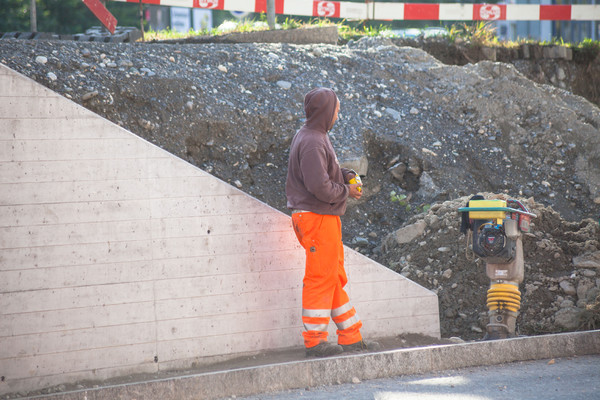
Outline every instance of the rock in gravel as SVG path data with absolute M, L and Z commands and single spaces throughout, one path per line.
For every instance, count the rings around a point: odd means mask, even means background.
M 555 322 L 557 326 L 566 329 L 576 329 L 579 323 L 578 316 L 581 310 L 574 307 L 565 308 L 558 310 L 554 316 Z
M 576 295 L 577 291 L 575 287 L 572 283 L 567 280 L 562 280 L 559 285 L 565 294 L 570 295 Z
M 82 101 L 87 101 L 99 95 L 98 91 L 92 91 L 87 93 L 82 96 Z
M 573 266 L 577 268 L 595 268 L 600 269 L 600 251 L 596 251 L 596 252 L 584 254 L 573 258 Z
M 414 224 L 409 225 L 397 230 L 386 238 L 386 242 L 394 242 L 397 244 L 401 244 L 410 242 L 422 235 L 426 227 L 426 223 L 423 221 L 419 221 Z
M 278 81 L 277 84 L 279 87 L 285 90 L 287 90 L 291 88 L 292 84 L 291 82 L 287 81 Z
M 141 69 L 140 67 L 140 72 L 144 73 L 145 74 L 150 77 L 156 75 L 153 71 L 148 68 L 142 67 Z

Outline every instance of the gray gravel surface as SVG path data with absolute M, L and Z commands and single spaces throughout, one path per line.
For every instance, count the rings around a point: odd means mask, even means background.
M 478 368 L 471 368 L 419 375 L 376 380 L 331 386 L 295 390 L 272 394 L 266 394 L 250 397 L 236 398 L 240 400 L 296 400 L 300 399 L 323 400 L 330 399 L 351 400 L 496 400 L 512 399 L 517 400 L 591 400 L 600 399 L 600 355 L 522 362 Z

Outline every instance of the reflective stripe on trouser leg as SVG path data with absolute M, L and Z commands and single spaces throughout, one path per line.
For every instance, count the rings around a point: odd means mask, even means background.
M 339 307 L 348 302 L 348 298 L 343 288 L 347 281 L 343 265 L 343 245 L 341 239 L 341 223 L 339 217 L 335 216 L 310 213 L 294 213 L 292 217 L 293 226 L 298 239 L 304 248 L 306 255 L 306 262 L 305 275 L 303 281 L 303 294 L 302 298 L 303 310 L 303 321 L 306 330 L 303 334 L 305 347 L 312 347 L 323 341 L 327 340 L 327 329 L 322 330 L 325 320 L 321 318 L 329 317 L 331 310 Z M 340 331 L 343 338 L 341 344 L 350 344 L 360 340 L 359 325 L 354 324 L 354 326 Z M 326 316 L 317 312 L 327 310 Z M 319 318 L 317 321 L 311 318 Z M 319 315 L 314 315 L 315 311 Z
M 343 288 L 346 284 L 348 280 L 344 266 L 343 245 L 341 242 L 341 231 L 340 233 L 340 257 L 338 263 L 338 281 L 334 291 L 332 306 L 332 317 L 337 326 L 338 343 L 342 345 L 349 345 L 361 341 L 362 337 L 360 331 L 362 324 L 354 308 L 350 303 L 349 298 L 346 292 Z
M 327 329 L 330 318 L 329 319 L 330 310 L 327 309 L 323 310 L 318 310 L 302 309 L 302 320 L 305 330 L 303 334 L 305 341 L 306 347 L 312 347 L 323 341 L 326 341 L 328 334 Z
M 362 323 L 354 308 L 350 304 L 348 301 L 346 303 L 332 310 L 332 318 L 337 327 L 338 343 L 344 345 L 348 345 L 358 342 L 363 339 L 359 331 L 362 326 Z M 345 297 L 347 298 L 346 292 L 344 292 Z

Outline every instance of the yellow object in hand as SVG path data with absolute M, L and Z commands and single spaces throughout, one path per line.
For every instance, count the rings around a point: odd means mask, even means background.
M 362 184 L 362 182 L 360 176 L 357 174 L 355 174 L 353 178 L 349 180 L 349 183 L 352 184 Z M 357 187 L 357 190 L 360 192 L 362 192 L 362 188 L 361 187 Z

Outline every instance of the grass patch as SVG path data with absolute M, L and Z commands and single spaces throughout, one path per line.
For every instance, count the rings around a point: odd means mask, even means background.
M 540 42 L 529 39 L 519 39 L 515 41 L 502 41 L 498 39 L 495 28 L 491 22 L 477 21 L 478 22 L 454 24 L 445 28 L 446 34 L 442 36 L 450 43 L 490 47 L 499 47 L 511 49 L 518 47 L 523 44 L 542 45 L 559 45 L 571 47 L 574 52 L 579 52 L 587 59 L 594 59 L 600 52 L 600 42 L 587 39 L 579 43 L 565 43 L 562 38 L 556 38 L 549 41 Z M 382 24 L 378 26 L 369 24 L 365 21 L 353 22 L 343 21 L 335 23 L 328 19 L 314 18 L 307 21 L 290 18 L 280 19 L 276 17 L 276 29 L 294 29 L 337 25 L 340 39 L 343 43 L 352 39 L 357 40 L 363 37 L 382 37 L 393 38 L 402 36 L 397 34 L 388 26 Z M 246 20 L 228 20 L 217 28 L 194 31 L 183 33 L 170 29 L 158 31 L 149 30 L 146 34 L 146 40 L 162 40 L 187 38 L 197 36 L 213 36 L 231 33 L 239 33 L 268 30 L 268 25 L 266 21 L 266 14 L 262 13 L 258 19 Z M 426 31 L 422 32 L 426 36 Z
M 452 25 L 448 30 L 448 37 L 451 42 L 464 41 L 475 45 L 484 46 L 498 46 L 499 42 L 495 32 L 496 30 L 490 22 L 480 21 L 472 24 L 465 23 L 457 25 Z
M 269 30 L 265 14 L 261 14 L 260 19 L 244 20 L 227 20 L 218 27 L 210 29 L 195 30 L 191 29 L 187 32 L 179 32 L 169 28 L 165 30 L 157 31 L 150 29 L 146 34 L 146 40 L 164 40 L 188 38 L 198 36 L 214 36 L 232 33 L 243 33 Z M 335 24 L 326 19 L 316 19 L 305 22 L 291 18 L 286 18 L 281 21 L 276 20 L 276 24 L 275 29 L 280 29 L 284 30 L 293 29 L 315 27 L 330 26 Z

